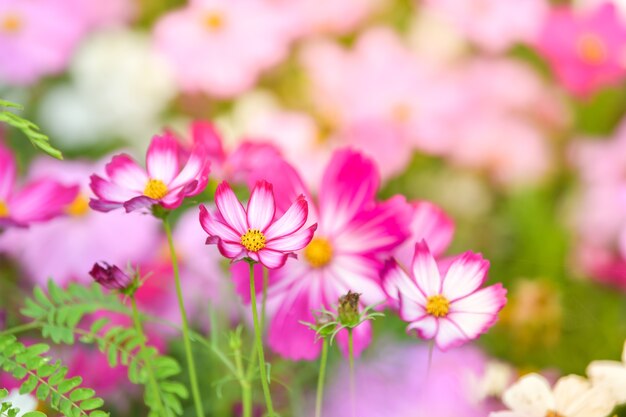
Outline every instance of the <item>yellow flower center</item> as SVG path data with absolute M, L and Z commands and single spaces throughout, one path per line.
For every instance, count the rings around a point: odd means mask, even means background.
M 87 198 L 82 194 L 78 194 L 74 201 L 65 209 L 66 213 L 72 216 L 76 217 L 80 217 L 88 213 L 89 209 L 89 202 Z
M 159 200 L 163 198 L 167 194 L 168 190 L 166 185 L 163 181 L 156 179 L 150 179 L 147 184 L 144 190 L 144 195 L 155 200 Z
M 311 266 L 318 268 L 324 267 L 326 265 L 331 261 L 333 254 L 333 250 L 332 246 L 328 240 L 324 238 L 314 238 L 304 250 L 304 256 Z
M 241 236 L 241 244 L 249 251 L 253 252 L 257 252 L 265 247 L 266 239 L 264 235 L 260 230 L 256 229 L 249 229 L 245 234 Z
M 449 310 L 450 304 L 449 300 L 442 295 L 434 295 L 427 298 L 426 312 L 431 315 L 435 317 L 439 318 L 447 316 Z
M 552 410 L 548 410 L 545 417 L 565 417 L 563 416 L 557 412 Z
M 0 200 L 0 218 L 9 216 L 9 208 L 7 204 L 4 201 Z
M 203 23 L 206 28 L 211 32 L 216 32 L 223 28 L 225 21 L 223 15 L 218 12 L 212 11 L 214 12 L 208 12 L 204 17 Z
M 23 24 L 22 19 L 18 15 L 12 14 L 6 14 L 0 21 L 0 27 L 1 31 L 9 33 L 16 33 L 22 28 Z
M 578 53 L 582 60 L 590 64 L 601 64 L 606 58 L 606 47 L 601 38 L 593 34 L 584 34 L 578 38 L 576 48 Z

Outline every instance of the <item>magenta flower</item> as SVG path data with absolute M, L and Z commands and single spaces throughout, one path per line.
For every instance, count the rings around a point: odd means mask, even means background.
M 211 215 L 205 206 L 200 206 L 200 221 L 203 228 L 209 235 L 207 243 L 216 243 L 222 255 L 235 261 L 245 258 L 249 258 L 271 269 L 278 268 L 284 265 L 288 256 L 308 245 L 312 238 L 317 225 L 302 229 L 308 218 L 308 203 L 302 194 L 280 218 L 275 219 L 275 201 L 272 185 L 264 181 L 259 181 L 252 192 L 246 209 L 240 204 L 228 183 L 222 182 L 216 190 L 215 201 L 217 208 L 215 215 Z
M 626 68 L 624 64 L 624 55 L 626 51 L 626 24 L 621 20 L 618 12 L 613 4 L 606 2 L 591 10 L 582 12 L 563 7 L 555 8 L 546 20 L 538 39 L 537 47 L 546 58 L 565 87 L 574 93 L 580 95 L 587 95 L 603 87 L 618 84 L 626 77 Z
M 410 323 L 406 330 L 416 332 L 419 337 L 425 339 L 433 339 L 438 347 L 443 350 L 458 346 L 476 338 L 487 331 L 497 320 L 497 313 L 506 305 L 506 291 L 500 283 L 480 289 L 485 280 L 489 264 L 480 254 L 467 252 L 454 260 L 445 274 L 441 274 L 426 242 L 422 241 L 416 244 L 412 267 L 412 273 L 410 278 L 398 264 L 388 265 L 383 274 L 386 290 L 394 288 L 400 301 L 400 317 Z M 395 294 L 389 294 L 393 299 Z
M 102 264 L 98 263 L 95 263 L 89 273 L 94 280 L 97 283 L 105 288 L 113 290 L 122 290 L 130 286 L 133 280 L 131 276 L 122 271 L 119 267 L 102 262 Z
M 0 142 L 0 229 L 8 227 L 27 227 L 31 222 L 46 221 L 63 214 L 65 210 L 75 199 L 79 191 L 79 186 L 66 186 L 53 180 L 43 179 L 30 182 L 19 190 L 14 190 L 17 173 L 17 167 L 12 152 Z
M 122 207 L 128 212 L 143 209 L 148 209 L 155 205 L 159 205 L 167 209 L 173 209 L 179 206 L 185 198 L 196 195 L 203 191 L 208 181 L 209 166 L 204 147 L 198 146 L 193 148 L 184 167 L 180 170 L 180 146 L 172 134 L 167 133 L 161 136 L 154 136 L 148 150 L 146 158 L 146 171 L 142 168 L 127 154 L 116 155 L 104 168 L 109 179 L 105 179 L 96 174 L 92 175 L 90 186 L 96 197 L 91 199 L 90 207 L 97 211 L 107 212 Z

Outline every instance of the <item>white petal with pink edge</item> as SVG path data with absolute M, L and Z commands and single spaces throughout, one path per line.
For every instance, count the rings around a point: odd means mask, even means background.
M 168 187 L 170 189 L 176 189 L 183 186 L 192 181 L 197 181 L 197 186 L 187 195 L 194 195 L 202 191 L 205 186 L 208 179 L 209 169 L 210 162 L 206 158 L 206 152 L 201 147 L 197 147 L 192 152 L 186 164 L 182 170 L 173 180 Z
M 199 216 L 201 225 L 208 234 L 212 236 L 216 236 L 227 242 L 236 243 L 240 243 L 241 236 L 236 233 L 231 227 L 214 218 L 205 206 L 200 206 L 200 216 Z
M 403 294 L 406 299 L 425 305 L 426 303 L 426 298 L 423 293 L 419 290 L 415 282 L 400 266 L 393 258 L 386 261 L 386 262 L 381 275 L 384 289 L 388 296 L 391 300 L 399 301 L 400 294 Z
M 215 195 L 215 202 L 220 214 L 228 225 L 241 235 L 245 234 L 249 228 L 247 222 L 246 215 L 243 207 L 230 187 L 228 183 L 222 182 L 217 188 Z
M 300 229 L 306 223 L 308 212 L 308 205 L 304 197 L 300 196 L 289 208 L 282 216 L 269 226 L 265 232 L 266 239 L 269 240 L 288 235 Z
M 451 302 L 450 307 L 450 312 L 459 312 L 478 313 L 495 314 L 503 308 L 506 303 L 506 289 L 499 283 L 494 285 L 483 288 L 463 298 Z
M 469 339 L 475 339 L 480 335 L 486 333 L 489 328 L 497 321 L 497 314 L 479 313 L 451 313 L 446 316 L 446 319 L 451 321 L 458 326 Z
M 92 175 L 90 178 L 90 186 L 95 195 L 101 199 L 113 202 L 123 202 L 142 194 L 126 188 L 123 188 L 113 183 L 107 181 L 96 175 Z
M 148 177 L 145 171 L 127 154 L 121 154 L 113 157 L 111 161 L 106 165 L 105 170 L 111 181 L 112 182 L 119 186 L 142 194 L 148 181 Z
M 441 288 L 441 279 L 436 262 L 430 251 L 426 243 L 423 239 L 415 245 L 414 257 L 412 267 L 413 276 L 418 288 L 423 292 L 426 297 L 433 295 L 440 294 Z
M 251 229 L 256 229 L 264 232 L 274 218 L 275 212 L 275 203 L 272 185 L 265 181 L 259 181 L 253 190 L 247 206 L 247 216 L 248 224 Z
M 442 293 L 450 300 L 454 300 L 467 295 L 475 291 L 484 283 L 489 266 L 489 262 L 483 259 L 481 255 L 470 252 L 466 252 L 455 260 L 449 268 L 443 280 L 443 288 Z
M 418 336 L 419 337 L 426 340 L 432 339 L 437 333 L 439 326 L 439 321 L 435 317 L 428 315 L 424 315 L 423 317 L 415 321 L 410 323 L 407 327 L 407 331 L 415 331 Z
M 451 348 L 459 346 L 471 340 L 457 324 L 445 318 L 438 319 L 439 327 L 435 339 L 437 347 L 443 351 L 445 351 Z
M 317 227 L 317 225 L 310 226 L 311 227 L 297 231 L 289 235 L 270 240 L 266 243 L 266 247 L 273 250 L 285 252 L 294 252 L 304 248 L 310 243 Z
M 287 259 L 287 255 L 285 253 L 276 251 L 269 249 L 262 249 L 256 253 L 258 256 L 260 262 L 269 269 L 273 269 L 278 268 L 284 265 Z
M 150 178 L 160 180 L 169 186 L 178 172 L 178 144 L 173 136 L 169 134 L 165 134 L 162 136 L 154 136 L 147 151 L 146 160 L 146 167 Z
M 421 320 L 425 317 L 429 317 L 426 312 L 425 305 L 411 300 L 407 298 L 400 292 L 399 301 L 399 314 L 402 320 L 409 322 L 415 322 Z

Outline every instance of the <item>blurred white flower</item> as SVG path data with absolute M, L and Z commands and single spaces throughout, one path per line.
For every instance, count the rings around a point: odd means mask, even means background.
M 421 58 L 430 63 L 441 64 L 448 64 L 457 60 L 469 51 L 466 40 L 458 28 L 453 25 L 439 14 L 426 8 L 413 17 L 411 23 L 408 35 L 408 42 L 411 47 Z
M 489 360 L 486 365 L 483 373 L 480 377 L 471 373 L 468 383 L 474 399 L 479 403 L 489 398 L 500 398 L 504 392 L 514 380 L 515 374 L 513 368 L 509 365 L 500 361 L 494 360 Z
M 621 362 L 617 361 L 594 361 L 590 363 L 587 369 L 587 373 L 593 385 L 605 388 L 611 393 L 615 401 L 619 404 L 626 403 L 626 341 L 625 343 Z
M 102 32 L 89 39 L 76 55 L 71 67 L 71 83 L 54 89 L 43 99 L 40 110 L 41 123 L 60 145 L 68 147 L 81 147 L 101 140 L 124 139 L 134 145 L 143 146 L 150 138 L 152 133 L 160 129 L 160 115 L 177 92 L 170 70 L 165 62 L 152 48 L 149 38 L 143 34 L 123 29 L 115 29 Z
M 37 407 L 38 403 L 37 399 L 33 396 L 29 394 L 20 394 L 18 389 L 12 389 L 9 393 L 9 395 L 2 400 L 0 400 L 0 404 L 5 402 L 11 404 L 13 408 L 18 408 L 20 411 L 14 417 L 21 417 L 28 412 L 35 411 Z

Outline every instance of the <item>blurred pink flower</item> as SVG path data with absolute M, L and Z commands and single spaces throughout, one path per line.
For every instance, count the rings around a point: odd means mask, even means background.
M 253 189 L 246 209 L 245 210 L 228 184 L 224 182 L 219 185 L 215 194 L 216 212 L 213 216 L 204 206 L 200 206 L 200 223 L 209 236 L 206 243 L 217 244 L 222 255 L 235 261 L 248 258 L 270 269 L 279 268 L 285 264 L 287 257 L 309 244 L 318 225 L 302 229 L 307 220 L 308 212 L 308 205 L 304 196 L 299 196 L 282 216 L 275 218 L 276 206 L 272 185 L 264 181 L 259 181 Z
M 168 59 L 176 73 L 181 89 L 187 92 L 203 92 L 222 98 L 232 97 L 243 92 L 252 87 L 261 73 L 268 68 L 277 64 L 286 57 L 289 45 L 294 35 L 281 10 L 269 1 L 259 0 L 234 1 L 226 0 L 195 0 L 185 7 L 164 15 L 154 28 L 154 36 L 157 47 Z
M 179 206 L 185 198 L 196 195 L 203 191 L 208 181 L 209 166 L 203 146 L 194 147 L 185 164 L 181 170 L 180 151 L 180 146 L 176 139 L 168 132 L 161 136 L 154 136 L 146 155 L 146 169 L 141 168 L 128 154 L 117 154 L 106 166 L 105 170 L 109 179 L 107 180 L 95 174 L 91 176 L 90 186 L 96 197 L 91 199 L 90 207 L 98 211 L 106 212 L 122 207 L 128 212 L 148 209 L 155 205 L 160 205 L 168 209 L 173 209 Z
M 59 285 L 65 286 L 69 281 L 90 282 L 88 272 L 94 262 L 104 260 L 121 266 L 140 263 L 155 250 L 158 233 L 158 223 L 151 216 L 129 215 L 122 213 L 111 213 L 107 215 L 91 210 L 88 205 L 89 175 L 104 163 L 94 164 L 76 161 L 58 161 L 47 158 L 42 158 L 35 161 L 31 167 L 31 178 L 49 178 L 64 184 L 77 184 L 80 189 L 72 202 L 65 207 L 66 216 L 41 224 L 35 225 L 27 230 L 10 230 L 0 237 L 0 248 L 17 259 L 30 278 L 43 286 L 50 277 Z M 123 234 L 125 245 L 119 243 Z
M 361 417 L 485 417 L 491 409 L 485 404 L 480 402 L 473 393 L 472 381 L 484 377 L 487 362 L 485 356 L 477 349 L 464 347 L 447 353 L 433 352 L 432 363 L 428 372 L 428 347 L 423 345 L 417 346 L 387 345 L 357 365 L 355 370 L 356 388 L 355 414 Z M 330 383 L 327 390 L 328 394 L 323 410 L 324 417 L 342 417 L 352 414 L 351 401 L 347 400 L 346 389 L 349 385 L 347 366 L 340 368 Z
M 321 346 L 314 333 L 299 321 L 315 322 L 312 310 L 335 307 L 339 298 L 350 290 L 361 293 L 362 304 L 369 305 L 384 301 L 385 295 L 380 285 L 379 272 L 382 267 L 381 257 L 387 255 L 409 235 L 408 225 L 411 219 L 412 209 L 400 195 L 383 202 L 376 201 L 375 195 L 379 187 L 379 176 L 372 161 L 351 150 L 341 150 L 336 152 L 326 169 L 315 206 L 311 206 L 310 221 L 317 221 L 319 226 L 314 238 L 308 246 L 298 254 L 298 259 L 289 261 L 280 269 L 270 271 L 267 306 L 269 321 L 268 344 L 275 352 L 292 359 L 314 359 L 319 354 Z M 359 353 L 367 346 L 371 337 L 371 324 L 365 321 L 355 329 L 355 353 Z M 234 270 L 239 291 L 247 302 L 248 297 L 245 270 L 235 265 Z M 277 189 L 277 194 L 285 193 L 289 195 L 299 192 L 309 193 L 301 188 L 295 189 Z M 345 346 L 347 332 L 341 332 L 338 337 L 341 344 Z M 292 185 L 302 187 L 302 181 Z M 263 288 L 259 281 L 257 288 Z
M 0 4 L 0 83 L 24 85 L 36 82 L 40 77 L 61 72 L 67 65 L 73 51 L 86 31 L 88 20 L 83 9 L 72 7 L 73 0 L 3 0 Z
M 590 10 L 579 11 L 563 6 L 554 8 L 545 22 L 537 42 L 537 47 L 549 62 L 557 77 L 566 88 L 576 95 L 586 96 L 604 87 L 617 85 L 626 77 L 626 27 L 613 3 L 606 2 Z
M 31 181 L 18 190 L 16 188 L 17 164 L 11 150 L 4 145 L 0 139 L 0 229 L 11 227 L 25 227 L 34 222 L 46 221 L 63 214 L 68 205 L 74 200 L 80 188 L 76 185 L 66 186 L 56 181 L 46 178 Z
M 439 349 L 444 351 L 471 341 L 487 331 L 496 322 L 498 313 L 506 303 L 506 291 L 500 283 L 480 289 L 486 279 L 489 262 L 483 259 L 481 255 L 467 252 L 455 259 L 449 267 L 445 275 L 441 274 L 427 244 L 423 240 L 416 245 L 410 278 L 398 264 L 388 266 L 382 275 L 386 291 L 392 299 L 399 298 L 401 318 L 410 323 L 406 331 L 415 331 L 419 337 L 426 340 L 433 339 Z
M 518 43 L 529 43 L 533 41 L 541 28 L 548 10 L 548 2 L 544 0 L 517 0 L 514 7 L 505 1 L 497 0 L 425 0 L 426 6 L 445 17 L 471 41 L 488 52 L 502 52 Z

